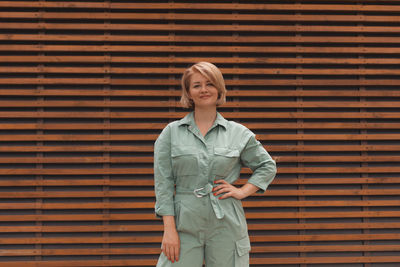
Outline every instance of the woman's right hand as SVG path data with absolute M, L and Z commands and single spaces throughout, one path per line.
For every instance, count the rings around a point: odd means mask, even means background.
M 173 263 L 176 261 L 179 261 L 180 247 L 180 241 L 178 233 L 175 227 L 174 217 L 172 216 L 164 216 L 164 231 L 162 242 L 162 251 L 167 258 Z M 173 217 L 171 218 L 165 218 L 166 217 Z

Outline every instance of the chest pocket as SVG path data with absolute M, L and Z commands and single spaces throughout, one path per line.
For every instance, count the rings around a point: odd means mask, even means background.
M 198 173 L 198 154 L 195 147 L 185 146 L 179 146 L 175 147 L 172 147 L 171 154 L 173 171 L 176 176 L 195 175 L 199 174 Z
M 232 149 L 226 148 L 220 148 L 216 147 L 215 149 L 214 147 L 214 173 L 219 176 L 227 176 L 238 163 L 239 161 L 240 154 L 239 150 Z

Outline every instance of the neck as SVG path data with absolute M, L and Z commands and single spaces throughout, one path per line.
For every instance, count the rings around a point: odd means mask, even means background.
M 194 112 L 194 117 L 196 122 L 199 123 L 211 123 L 211 124 L 215 121 L 217 113 L 216 108 L 207 108 L 195 107 Z

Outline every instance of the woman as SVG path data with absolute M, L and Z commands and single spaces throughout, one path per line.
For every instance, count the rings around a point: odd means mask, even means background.
M 240 124 L 225 120 L 217 111 L 217 107 L 225 102 L 226 91 L 223 76 L 216 66 L 207 62 L 200 62 L 186 69 L 182 77 L 182 93 L 181 102 L 183 107 L 195 109 L 182 119 L 171 123 L 165 127 L 155 143 L 154 162 L 156 204 L 155 211 L 157 216 L 162 217 L 164 225 L 164 233 L 162 241 L 162 252 L 156 266 L 202 267 L 204 259 L 207 267 L 244 267 L 249 265 L 250 244 L 245 216 L 240 200 L 256 192 L 263 193 L 276 175 L 276 166 L 274 161 L 260 143 L 252 132 Z M 253 173 L 245 185 L 239 188 L 232 185 L 239 177 L 242 164 L 252 169 Z

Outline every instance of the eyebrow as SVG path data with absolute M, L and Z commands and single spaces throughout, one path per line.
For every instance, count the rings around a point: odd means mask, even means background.
M 197 82 L 193 82 L 193 84 L 197 84 L 201 82 L 195 81 Z M 208 79 L 206 82 L 210 82 L 211 83 Z

